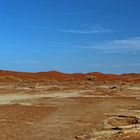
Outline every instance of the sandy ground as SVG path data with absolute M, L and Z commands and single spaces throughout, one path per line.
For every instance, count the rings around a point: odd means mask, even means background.
M 39 85 L 36 89 L 32 89 L 24 87 L 6 86 L 1 86 L 0 89 L 0 139 L 3 140 L 77 140 L 75 139 L 84 140 L 140 140 L 140 120 L 140 91 L 139 84 L 135 85 L 131 85 L 129 84 L 122 86 L 118 84 L 97 84 L 91 81 L 90 83 L 75 83 L 73 84 L 67 83 L 52 85 Z

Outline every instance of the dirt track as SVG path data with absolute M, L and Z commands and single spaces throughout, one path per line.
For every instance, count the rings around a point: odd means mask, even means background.
M 139 122 L 132 124 L 127 123 L 125 127 L 129 127 L 124 129 L 119 129 L 120 126 L 125 124 L 123 122 L 117 126 L 112 126 L 109 128 L 106 127 L 105 121 L 113 117 L 124 116 L 124 121 L 127 122 L 126 118 L 133 116 L 139 119 L 140 117 L 140 103 L 139 99 L 140 97 L 139 92 L 140 94 L 139 86 L 134 87 L 128 85 L 124 88 L 120 88 L 119 85 L 96 85 L 95 83 L 91 83 L 90 87 L 87 87 L 81 83 L 75 89 L 75 85 L 69 85 L 69 87 L 64 84 L 61 85 L 62 89 L 53 88 L 59 86 L 57 85 L 53 86 L 49 85 L 39 86 L 35 89 L 16 87 L 1 87 L 0 100 L 0 139 L 3 140 L 73 140 L 77 139 L 84 140 L 122 140 L 136 140 L 140 139 Z

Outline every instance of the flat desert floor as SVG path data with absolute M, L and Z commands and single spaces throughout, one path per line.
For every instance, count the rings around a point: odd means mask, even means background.
M 77 140 L 140 140 L 140 84 L 124 83 L 102 83 L 98 84 L 92 81 L 79 81 L 75 82 L 69 82 L 50 84 L 40 84 L 35 88 L 30 88 L 22 86 L 10 85 L 1 85 L 0 88 L 0 140 Z

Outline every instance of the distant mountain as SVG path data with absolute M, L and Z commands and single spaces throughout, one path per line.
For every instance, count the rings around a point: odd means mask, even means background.
M 98 80 L 111 81 L 132 81 L 139 82 L 140 80 L 140 74 L 131 73 L 129 74 L 121 74 L 123 75 L 115 74 L 105 74 L 97 72 L 85 73 L 87 74 L 79 73 L 71 73 L 73 74 L 62 73 L 57 71 L 39 72 L 34 73 L 28 72 L 22 72 L 10 71 L 0 70 L 0 79 L 1 83 L 3 80 L 4 82 L 9 81 L 38 81 L 55 80 L 62 81 L 69 80 L 67 81 L 76 80 L 87 80 L 86 76 L 95 76 Z

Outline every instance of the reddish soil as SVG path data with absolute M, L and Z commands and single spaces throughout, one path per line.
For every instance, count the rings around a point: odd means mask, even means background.
M 77 140 L 139 140 L 140 138 L 140 74 L 124 74 L 120 75 L 96 73 L 80 74 L 68 74 L 60 73 L 55 71 L 35 73 L 27 73 L 7 71 L 0 71 L 0 140 Z M 94 81 L 87 79 L 86 75 L 92 75 L 98 78 Z M 135 124 L 131 122 L 133 118 L 136 118 Z M 106 120 L 108 120 L 110 126 L 106 125 Z M 119 116 L 123 116 L 123 118 L 116 120 Z M 118 133 L 114 134 L 117 129 Z
M 82 80 L 87 80 L 86 76 L 89 75 L 97 77 L 98 80 L 109 81 L 117 81 L 134 82 L 140 82 L 140 74 L 124 74 L 120 75 L 114 74 L 105 74 L 96 72 L 84 74 L 80 73 L 69 74 L 57 72 L 58 71 L 41 72 L 36 73 L 22 72 L 6 71 L 1 70 L 0 73 L 0 82 L 2 78 L 2 77 L 7 76 L 12 76 L 16 78 L 18 79 L 16 80 L 22 79 L 20 80 L 27 81 L 39 81 L 54 80 L 65 81 Z M 7 78 L 6 80 L 13 80 L 14 82 L 15 78 L 14 80 L 9 78 L 9 79 Z

